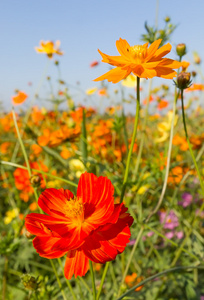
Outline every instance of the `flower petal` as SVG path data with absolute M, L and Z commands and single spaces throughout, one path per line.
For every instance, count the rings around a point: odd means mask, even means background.
M 162 40 L 163 39 L 159 39 L 155 41 L 154 41 L 147 50 L 148 52 L 148 54 L 146 58 L 145 57 L 145 61 L 147 61 L 153 57 L 156 51 L 157 51 L 160 44 Z
M 68 280 L 72 278 L 73 275 L 75 275 L 75 279 L 78 276 L 84 276 L 87 272 L 89 268 L 89 260 L 87 256 L 85 256 L 84 252 L 80 250 L 72 250 L 67 253 L 66 261 L 65 263 L 64 272 L 65 276 Z
M 126 50 L 130 48 L 130 47 L 129 43 L 124 39 L 121 39 L 120 37 L 120 39 L 116 41 L 116 46 L 118 51 L 121 55 L 122 56 L 128 60 L 132 57 L 131 56 L 129 52 L 129 51 Z
M 117 67 L 111 70 L 99 77 L 93 80 L 94 81 L 99 81 L 107 79 L 109 82 L 116 83 L 125 78 L 131 73 L 131 71 L 130 69 L 126 70 L 123 70 L 119 67 Z
M 42 237 L 36 236 L 33 241 L 33 245 L 37 252 L 41 257 L 50 258 L 58 258 L 63 256 L 66 254 L 67 250 L 65 251 L 60 250 L 59 248 L 55 248 L 55 244 L 60 240 L 59 238 L 51 237 Z
M 64 215 L 64 207 L 66 206 L 68 199 L 73 198 L 73 194 L 68 190 L 60 189 L 59 190 L 52 188 L 48 188 L 50 189 L 46 189 L 40 196 L 38 200 L 38 204 L 43 211 L 49 215 L 53 216 L 54 217 L 63 217 Z
M 121 56 L 110 56 L 101 52 L 99 49 L 98 51 L 101 55 L 103 59 L 102 58 L 102 62 L 108 63 L 115 66 L 123 66 L 123 65 L 128 63 L 128 60 Z

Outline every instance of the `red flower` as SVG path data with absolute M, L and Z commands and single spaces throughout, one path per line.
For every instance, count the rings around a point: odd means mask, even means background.
M 114 197 L 113 199 L 114 188 L 110 180 L 106 177 L 97 177 L 93 174 L 89 173 L 83 173 L 80 178 L 76 198 L 69 190 L 49 188 L 44 191 L 39 197 L 38 204 L 47 215 L 32 213 L 26 216 L 25 224 L 28 231 L 36 236 L 33 241 L 33 244 L 40 256 L 48 258 L 56 258 L 61 257 L 67 254 L 64 271 L 66 279 L 71 279 L 74 273 L 75 277 L 85 275 L 89 267 L 89 259 L 96 263 L 104 263 L 115 259 L 117 255 L 123 252 L 130 237 L 130 229 L 133 219 L 128 213 L 123 203 L 119 204 L 114 204 Z

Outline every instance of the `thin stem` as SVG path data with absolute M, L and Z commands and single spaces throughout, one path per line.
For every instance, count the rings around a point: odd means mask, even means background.
M 105 266 L 101 280 L 101 281 L 98 292 L 96 298 L 96 300 L 99 300 L 100 295 L 102 290 L 104 281 L 107 273 L 110 262 L 107 262 Z
M 91 275 L 92 283 L 93 295 L 93 299 L 96 300 L 96 293 L 95 278 L 93 268 L 92 261 L 89 260 L 89 263 Z
M 74 300 L 77 300 L 77 298 L 73 290 L 70 281 L 65 278 L 66 283 L 71 293 Z M 64 275 L 64 271 L 62 263 L 60 258 L 58 258 L 58 262 L 62 270 L 62 271 Z
M 168 178 L 169 174 L 170 164 L 172 147 L 172 143 L 174 130 L 174 123 L 176 111 L 176 105 L 179 94 L 180 93 L 175 93 L 175 95 L 173 107 L 173 113 L 172 117 L 170 134 L 169 143 L 169 147 L 167 156 L 167 160 L 165 177 L 161 194 L 158 202 L 156 206 L 152 212 L 150 212 L 150 213 L 146 220 L 146 223 L 148 223 L 148 222 L 153 215 L 158 211 L 161 205 L 166 191 Z
M 130 265 L 131 262 L 136 249 L 140 239 L 143 233 L 144 229 L 144 227 L 142 226 L 139 232 L 136 240 L 130 255 L 127 263 L 126 268 L 124 272 L 123 277 L 121 282 L 120 287 L 118 294 L 119 297 L 121 290 L 123 284 L 125 280 L 125 278 L 128 272 Z
M 63 181 L 70 185 L 77 187 L 77 184 L 74 183 L 70 181 L 60 177 L 53 175 L 49 173 L 47 173 L 43 171 L 31 168 L 31 171 L 41 173 L 39 174 L 43 174 L 45 175 L 56 179 L 59 180 Z M 0 161 L 0 164 L 7 165 L 23 169 L 28 170 L 28 168 L 24 166 L 14 163 L 5 161 Z
M 138 123 L 139 119 L 140 103 L 140 79 L 141 78 L 137 77 L 137 97 L 136 101 L 137 101 L 136 109 L 136 113 L 134 127 L 132 138 L 127 160 L 125 172 L 122 189 L 120 201 L 120 203 L 122 203 L 124 196 L 126 188 L 128 176 L 129 175 L 129 171 L 131 159 L 133 148 L 135 142 L 137 131 Z
M 86 113 L 85 108 L 83 108 L 83 112 L 82 127 L 82 137 L 81 141 L 82 151 L 83 163 L 85 164 L 87 161 L 88 152 L 87 151 L 87 140 L 86 125 Z
M 5 261 L 3 274 L 2 289 L 2 300 L 6 300 L 6 293 L 7 277 L 8 263 L 8 259 L 5 255 Z
M 25 150 L 24 144 L 23 144 L 20 132 L 18 126 L 16 119 L 15 113 L 13 108 L 12 111 L 12 113 L 15 127 L 17 134 L 20 145 L 24 156 L 25 161 L 27 166 L 27 170 L 29 174 L 30 177 L 32 175 L 30 165 L 28 159 L 27 154 Z
M 64 300 L 68 300 L 67 299 L 63 289 L 61 282 L 58 276 L 57 271 L 53 262 L 51 258 L 50 260 L 49 260 L 55 274 L 58 284 L 62 294 Z
M 184 106 L 183 95 L 183 88 L 181 91 L 181 96 L 182 110 L 182 114 L 183 122 L 186 138 L 188 145 L 191 156 L 197 172 L 199 179 L 203 195 L 204 195 L 204 186 L 200 171 L 199 170 L 196 160 L 196 159 L 193 152 L 190 141 L 188 135 L 186 123 L 185 116 Z
M 149 107 L 151 92 L 152 83 L 152 79 L 149 80 L 148 94 L 146 106 L 145 111 L 144 124 L 142 130 L 142 135 L 141 140 L 139 145 L 139 149 L 138 153 L 137 158 L 135 169 L 134 177 L 133 182 L 136 179 L 140 164 L 142 154 L 143 150 L 145 136 L 146 134 L 145 130 L 147 125 Z
M 181 267 L 176 267 L 163 271 L 152 276 L 142 281 L 138 284 L 130 289 L 120 297 L 116 300 L 120 300 L 122 299 L 126 296 L 127 296 L 137 288 L 145 284 L 154 279 L 162 276 L 163 275 L 176 271 L 180 271 L 188 269 L 204 269 L 204 267 L 200 266 L 179 266 Z

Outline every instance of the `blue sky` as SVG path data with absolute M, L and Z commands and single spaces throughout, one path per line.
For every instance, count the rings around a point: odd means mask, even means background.
M 0 99 L 6 108 L 11 106 L 11 98 L 16 88 L 27 92 L 31 98 L 38 85 L 47 61 L 47 56 L 35 52 L 34 47 L 39 45 L 40 40 L 61 40 L 61 48 L 66 54 L 61 57 L 54 57 L 60 61 L 61 77 L 70 84 L 75 85 L 78 80 L 84 90 L 101 84 L 91 81 L 108 70 L 107 64 L 101 63 L 98 67 L 90 69 L 89 65 L 92 61 L 101 59 L 97 49 L 110 55 L 117 55 L 115 41 L 121 37 L 127 40 L 130 45 L 141 44 L 141 34 L 145 33 L 144 26 L 146 20 L 150 26 L 155 24 L 156 6 L 158 0 L 148 0 L 144 1 L 130 0 L 125 1 L 119 0 L 57 0 L 28 0 L 9 0 L 0 2 L 0 34 L 1 38 L 0 75 Z M 159 0 L 158 27 L 162 28 L 164 24 L 164 18 L 169 15 L 173 23 L 179 25 L 172 36 L 172 44 L 174 48 L 168 57 L 176 58 L 175 45 L 182 42 L 186 43 L 188 50 L 188 54 L 185 59 L 192 59 L 192 51 L 196 50 L 204 61 L 204 20 L 203 16 L 204 8 L 204 1 L 198 0 Z M 50 62 L 47 74 L 51 76 L 55 84 L 57 77 L 57 71 L 54 60 Z M 48 85 L 45 80 L 39 94 L 48 92 Z M 32 87 L 28 86 L 28 82 L 32 82 Z

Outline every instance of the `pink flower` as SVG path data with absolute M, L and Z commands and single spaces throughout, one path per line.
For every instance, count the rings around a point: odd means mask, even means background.
M 160 212 L 160 223 L 163 224 L 164 224 L 164 228 L 167 229 L 173 230 L 175 228 L 179 226 L 178 218 L 175 214 L 173 210 L 171 210 L 167 216 L 167 213 L 164 211 L 165 212 L 161 211 Z

